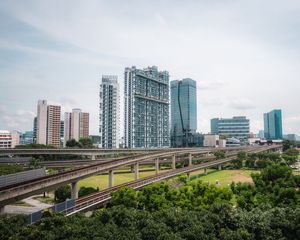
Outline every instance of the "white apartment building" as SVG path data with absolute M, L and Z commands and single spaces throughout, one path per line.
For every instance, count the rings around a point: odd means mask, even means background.
M 68 140 L 74 139 L 78 142 L 80 138 L 85 138 L 89 137 L 89 113 L 82 112 L 81 109 L 72 109 L 72 112 L 66 112 L 64 115 L 64 145 L 65 147 Z
M 119 107 L 120 103 L 119 92 L 119 86 L 117 76 L 111 75 L 103 75 L 101 81 L 100 85 L 99 98 L 99 133 L 100 139 L 99 148 L 119 148 L 119 131 L 120 111 Z

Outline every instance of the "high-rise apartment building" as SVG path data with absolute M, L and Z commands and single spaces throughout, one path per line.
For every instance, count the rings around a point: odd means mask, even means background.
M 38 102 L 37 113 L 37 121 L 36 138 L 37 138 L 36 142 L 39 144 L 51 145 L 59 147 L 60 145 L 60 124 L 61 112 L 61 108 L 60 106 L 52 105 L 47 105 L 47 101 L 45 100 L 39 100 Z
M 227 138 L 236 138 L 240 140 L 244 140 L 248 138 L 250 133 L 250 121 L 244 116 L 235 116 L 237 117 L 229 118 L 217 118 L 211 119 L 211 133 L 213 134 L 217 134 L 221 136 L 223 136 Z
M 189 138 L 192 134 L 196 133 L 197 125 L 197 106 L 196 85 L 196 81 L 189 78 L 187 78 L 180 81 L 177 80 L 171 81 L 171 146 L 188 146 Z
M 47 120 L 48 116 L 47 109 L 48 108 L 46 100 L 40 100 L 38 101 L 37 112 L 37 133 L 36 131 L 37 136 L 36 140 L 37 144 L 42 144 L 47 145 Z
M 100 85 L 99 98 L 99 137 L 100 135 L 99 144 L 99 148 L 119 148 L 119 130 L 120 111 L 119 107 L 120 103 L 119 92 L 119 86 L 117 76 L 111 75 L 103 75 L 101 81 Z
M 282 126 L 282 114 L 281 110 L 278 110 L 278 109 L 264 114 L 264 128 L 265 138 L 269 140 L 283 139 Z
M 66 112 L 64 115 L 64 147 L 66 144 L 68 140 L 74 139 L 78 142 L 80 138 L 88 138 L 89 136 L 89 113 L 82 112 L 81 109 L 73 109 L 72 112 Z
M 125 147 L 130 148 L 154 148 L 169 147 L 170 143 L 169 120 L 169 73 L 166 71 L 159 71 L 155 66 L 146 68 L 142 70 L 133 66 L 133 67 L 125 69 L 125 80 L 124 84 L 125 102 L 125 130 L 124 135 Z

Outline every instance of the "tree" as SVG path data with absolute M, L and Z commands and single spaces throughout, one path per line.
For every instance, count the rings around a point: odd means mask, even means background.
M 214 155 L 217 159 L 221 159 L 226 157 L 226 154 L 224 150 L 219 150 L 215 152 Z
M 66 147 L 73 148 L 79 148 L 80 146 L 79 141 L 78 143 L 75 139 L 71 139 L 66 142 Z
M 78 193 L 79 198 L 80 197 L 88 195 L 99 191 L 99 188 L 96 189 L 92 187 L 81 187 Z
M 93 148 L 93 144 L 91 138 L 80 138 L 79 141 L 79 143 L 82 148 Z
M 71 197 L 71 186 L 69 185 L 64 185 L 66 186 L 62 186 L 56 189 L 54 193 L 55 198 L 55 202 L 59 202 L 58 203 L 66 201 L 66 199 L 70 199 Z

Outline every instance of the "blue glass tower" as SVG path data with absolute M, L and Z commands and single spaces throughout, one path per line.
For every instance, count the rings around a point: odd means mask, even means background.
M 176 80 L 171 82 L 171 133 L 172 139 L 177 138 L 182 139 L 180 140 L 185 141 L 188 135 L 195 133 L 197 128 L 197 106 L 196 85 L 196 81 L 189 78 L 187 78 L 180 81 Z M 183 146 L 186 146 L 183 141 Z M 181 145 L 180 143 L 175 145 Z
M 278 109 L 264 114 L 264 128 L 265 138 L 269 140 L 283 139 L 282 128 L 282 114 L 281 110 L 278 110 Z

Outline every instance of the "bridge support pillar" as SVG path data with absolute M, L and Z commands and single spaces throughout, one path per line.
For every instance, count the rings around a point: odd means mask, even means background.
M 192 166 L 193 165 L 192 160 L 192 154 L 190 152 L 188 157 L 190 158 L 188 158 L 189 160 L 188 166 Z
M 78 197 L 78 183 L 76 180 L 74 183 L 73 181 L 71 185 L 72 185 L 71 199 L 72 198 L 73 199 L 77 199 Z
M 190 177 L 191 173 L 189 172 L 188 171 L 187 176 L 188 180 L 190 180 Z
M 218 170 L 222 170 L 222 165 L 220 165 L 222 164 L 218 165 Z
M 159 158 L 156 158 L 155 161 L 155 171 L 157 175 L 159 171 Z
M 172 158 L 172 169 L 176 169 L 176 155 L 173 155 Z
M 108 180 L 108 186 L 109 188 L 113 187 L 114 183 L 113 174 L 113 170 L 109 170 L 108 175 L 109 179 Z
M 96 156 L 94 155 L 92 155 L 91 158 L 91 160 L 96 160 Z
M 0 215 L 4 214 L 4 212 L 5 206 L 0 206 Z
M 139 163 L 135 163 L 134 166 L 134 170 L 135 180 L 139 179 Z

